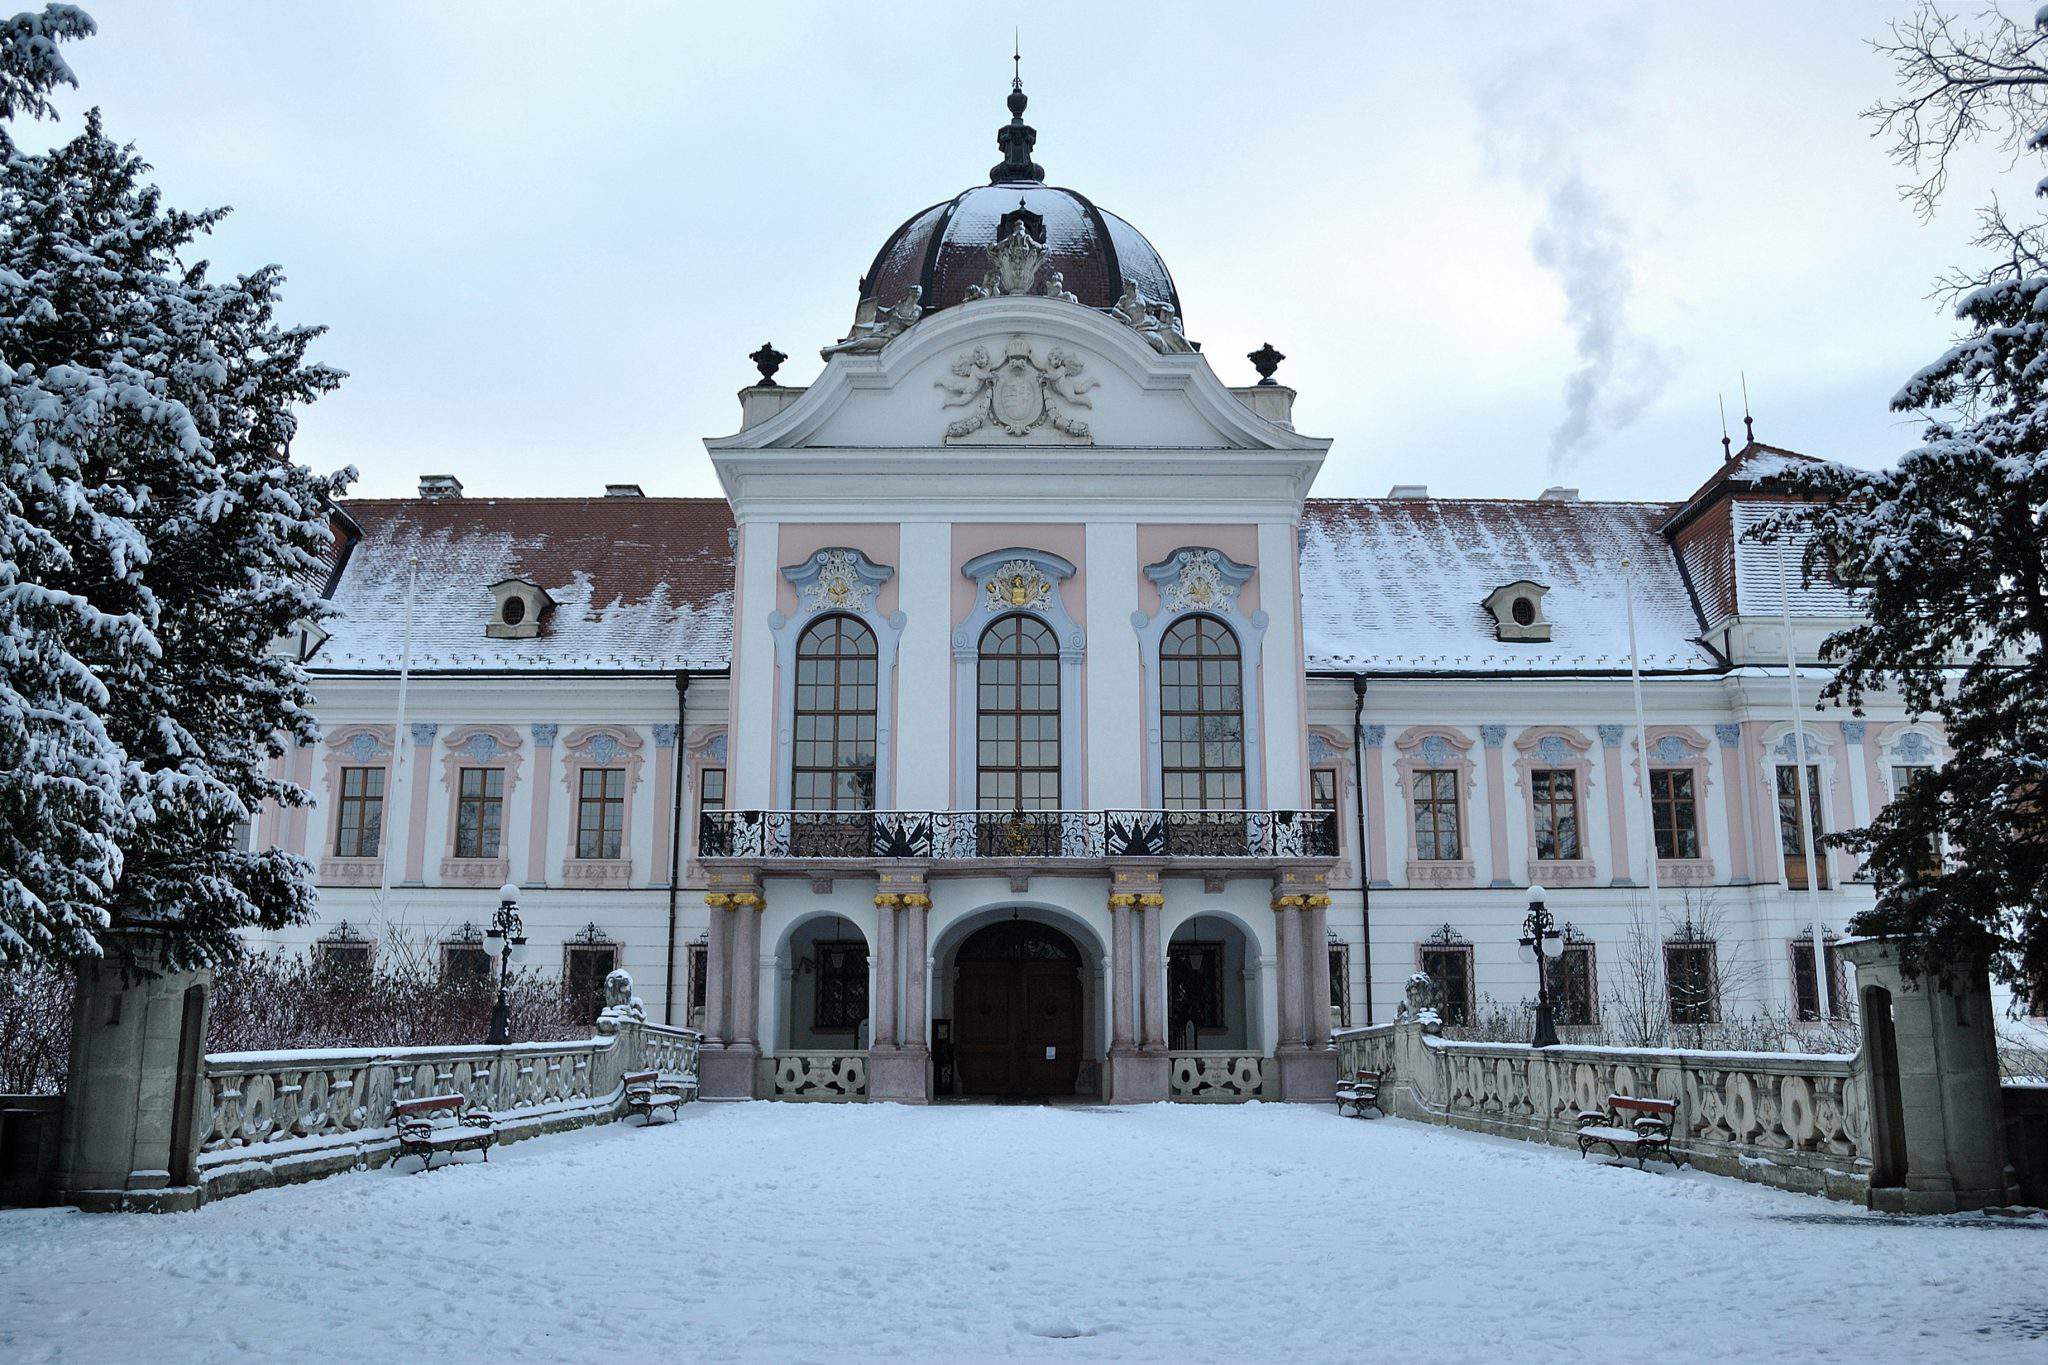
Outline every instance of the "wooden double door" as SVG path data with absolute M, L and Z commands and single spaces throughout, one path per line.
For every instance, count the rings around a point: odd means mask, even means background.
M 1005 921 L 978 932 L 963 944 L 959 957 L 954 1006 L 957 1065 L 961 1094 L 1012 1097 L 1068 1096 L 1074 1093 L 1083 1046 L 1081 959 L 1069 939 L 1046 926 L 1027 921 Z

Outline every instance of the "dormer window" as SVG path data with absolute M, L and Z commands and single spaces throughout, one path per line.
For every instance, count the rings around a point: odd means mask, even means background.
M 486 627 L 486 635 L 491 638 L 516 639 L 538 637 L 543 612 L 553 605 L 553 599 L 537 583 L 521 578 L 510 578 L 491 585 L 490 590 L 494 598 L 491 616 Z
M 1544 614 L 1543 601 L 1549 590 L 1546 586 L 1529 580 L 1520 580 L 1497 588 L 1481 603 L 1496 621 L 1496 638 L 1502 641 L 1546 642 L 1552 638 L 1551 625 Z

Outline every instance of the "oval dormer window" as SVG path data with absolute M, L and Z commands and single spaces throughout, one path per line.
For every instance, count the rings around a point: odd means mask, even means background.
M 1511 610 L 1512 619 L 1519 625 L 1526 626 L 1532 625 L 1537 617 L 1534 602 L 1528 596 L 1518 596 L 1513 599 Z
M 505 598 L 502 609 L 502 620 L 505 625 L 514 626 L 521 624 L 526 616 L 527 608 L 524 598 L 516 594 Z

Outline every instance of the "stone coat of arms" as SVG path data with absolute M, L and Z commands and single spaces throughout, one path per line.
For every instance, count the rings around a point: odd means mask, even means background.
M 949 374 L 934 382 L 951 395 L 943 401 L 946 407 L 971 406 L 970 413 L 948 424 L 945 434 L 948 439 L 963 437 L 992 424 L 1013 437 L 1023 437 L 1042 424 L 1076 440 L 1091 440 L 1090 426 L 1064 409 L 1093 406 L 1086 394 L 1100 382 L 1083 374 L 1083 362 L 1062 349 L 1048 348 L 1041 363 L 1027 338 L 1012 336 L 1000 360 L 993 359 L 988 349 L 980 346 L 956 360 Z

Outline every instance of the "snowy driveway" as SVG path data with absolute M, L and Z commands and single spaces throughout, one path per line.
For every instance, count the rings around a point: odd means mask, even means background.
M 1599 1165 L 1567 1153 L 1392 1121 L 1341 1120 L 1322 1108 L 1189 1106 L 1115 1110 L 750 1104 L 688 1107 L 679 1123 L 649 1131 L 618 1125 L 527 1142 L 424 1176 L 379 1171 L 225 1201 L 188 1215 L 108 1217 L 44 1210 L 0 1213 L 0 1361 L 682 1360 L 742 1355 L 772 1358 L 1511 1359 L 2007 1359 L 2048 1356 L 2048 1225 L 1972 1217 L 1901 1225 L 1846 1206 L 1704 1176 Z

